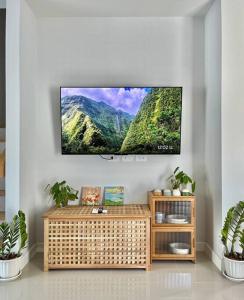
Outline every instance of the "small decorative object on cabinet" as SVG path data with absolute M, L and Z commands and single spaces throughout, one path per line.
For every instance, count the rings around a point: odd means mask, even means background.
M 172 195 L 175 196 L 181 196 L 181 193 L 179 188 L 175 189 L 172 190 Z
M 81 204 L 84 205 L 100 205 L 102 204 L 102 200 L 101 187 L 82 187 L 82 191 Z
M 163 193 L 165 197 L 166 196 L 171 196 L 172 195 L 171 190 L 167 189 L 164 189 Z
M 188 196 L 191 195 L 190 191 L 187 189 L 182 189 L 181 193 L 183 197 L 184 196 Z
M 162 194 L 162 193 L 161 189 L 154 189 L 153 194 L 156 196 L 161 196 Z
M 195 196 L 155 196 L 151 191 L 148 194 L 149 203 L 152 214 L 151 231 L 151 260 L 190 260 L 194 262 L 196 261 L 195 234 L 196 229 L 195 210 Z M 161 223 L 162 219 L 160 213 L 165 217 Z
M 17 215 L 14 216 L 11 223 L 4 222 L 0 224 L 0 230 L 2 242 L 0 245 L 0 281 L 8 281 L 13 280 L 17 278 L 21 275 L 22 269 L 22 250 L 27 246 L 28 236 L 26 231 L 25 214 L 20 210 Z M 16 250 L 17 244 L 19 248 L 17 252 Z
M 84 268 L 138 268 L 150 270 L 151 266 L 150 247 L 150 224 L 151 214 L 148 205 L 125 205 L 121 206 L 110 206 L 104 207 L 108 213 L 100 214 L 92 214 L 93 207 L 85 206 L 68 206 L 64 208 L 52 208 L 43 216 L 44 220 L 44 271 L 51 269 Z
M 224 276 L 231 280 L 238 281 L 244 281 L 244 231 L 243 227 L 244 223 L 244 202 L 240 201 L 239 203 L 232 207 L 228 210 L 227 215 L 225 219 L 224 225 L 221 231 L 221 239 L 225 249 L 224 258 L 224 263 L 225 267 Z
M 165 214 L 161 212 L 156 212 L 155 215 L 156 220 L 155 218 L 156 223 L 163 223 L 163 222 L 165 218 Z

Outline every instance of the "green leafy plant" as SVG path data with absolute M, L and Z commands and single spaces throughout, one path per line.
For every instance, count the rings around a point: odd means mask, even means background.
M 244 225 L 244 202 L 240 201 L 237 205 L 230 208 L 227 213 L 223 227 L 221 231 L 221 240 L 225 248 L 225 256 L 231 258 L 240 260 L 244 260 L 244 229 L 241 229 L 242 225 L 243 223 Z M 242 250 L 241 254 L 237 252 L 235 250 L 235 245 L 238 239 L 239 239 L 239 244 Z
M 240 230 L 239 240 L 241 249 L 242 249 L 242 256 L 244 259 L 244 228 L 241 232 Z
M 188 175 L 184 172 L 182 170 L 181 172 L 179 167 L 178 167 L 174 170 L 173 174 L 167 179 L 170 179 L 172 188 L 174 189 L 174 186 L 178 186 L 178 189 L 181 185 L 188 186 L 186 185 L 191 184 L 192 193 L 196 192 L 195 191 L 196 186 L 196 182 Z
M 23 249 L 26 247 L 28 239 L 28 235 L 26 230 L 25 215 L 22 211 L 19 211 L 17 215 L 14 216 L 12 222 L 10 223 L 4 222 L 0 224 L 0 241 L 1 239 L 0 248 L 0 260 L 6 260 L 15 258 L 20 256 Z M 16 247 L 19 240 L 19 248 L 17 252 L 13 249 Z
M 28 236 L 26 228 L 26 224 L 25 215 L 22 211 L 19 211 L 18 214 L 19 221 L 20 237 L 20 247 L 18 252 L 19 256 L 21 253 L 21 251 L 24 247 L 25 249 L 26 243 L 27 245 Z
M 53 185 L 48 184 L 46 188 L 49 192 L 49 194 L 54 201 L 57 207 L 62 207 L 67 206 L 69 200 L 72 201 L 78 199 L 78 191 L 75 190 L 67 184 L 66 185 L 66 181 L 61 181 L 63 182 L 57 182 Z
M 171 181 L 171 185 L 172 189 L 179 189 L 180 185 L 180 181 L 174 178 L 172 178 Z

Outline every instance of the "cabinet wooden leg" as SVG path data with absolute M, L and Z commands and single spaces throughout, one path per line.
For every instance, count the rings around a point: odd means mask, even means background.
M 48 272 L 49 271 L 48 267 L 44 262 L 44 270 L 43 268 L 44 272 Z
M 49 268 L 48 267 L 48 229 L 49 231 L 48 224 L 49 226 L 48 222 L 48 219 L 44 219 L 44 272 L 47 272 Z
M 151 271 L 152 267 L 151 269 L 151 265 L 147 265 L 146 269 L 144 270 L 149 271 Z

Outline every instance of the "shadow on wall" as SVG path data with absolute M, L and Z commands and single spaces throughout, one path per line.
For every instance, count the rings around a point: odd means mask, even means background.
M 53 134 L 53 138 L 54 144 L 55 154 L 61 154 L 61 126 L 60 107 L 60 90 L 58 86 L 56 87 L 51 87 L 50 90 L 50 98 L 51 104 L 50 102 L 52 118 L 53 122 L 51 123 Z
M 204 18 L 193 18 L 192 21 L 194 25 L 192 33 L 193 48 L 192 65 L 192 100 L 193 98 L 192 107 L 192 137 L 193 145 L 192 143 L 193 163 L 193 177 L 197 183 L 196 195 L 198 204 L 197 207 L 197 226 L 200 227 L 199 232 L 203 235 L 197 237 L 197 240 L 204 241 L 206 240 L 205 234 L 206 220 L 205 214 L 206 206 L 206 180 L 205 157 L 205 126 L 206 118 L 205 114 L 206 108 L 206 99 L 204 82 L 205 78 L 205 64 L 204 41 Z M 209 219 L 212 216 L 208 215 L 208 221 L 210 223 L 214 221 Z
M 205 183 L 206 189 L 206 193 L 205 197 L 206 205 L 205 219 L 207 220 L 206 225 L 206 230 L 207 234 L 206 238 L 206 242 L 213 248 L 214 242 L 214 235 L 213 228 L 215 228 L 214 225 L 214 219 L 213 221 L 214 215 L 214 211 L 213 200 L 214 198 L 209 187 L 210 187 L 208 180 L 208 178 L 206 175 L 206 185 Z

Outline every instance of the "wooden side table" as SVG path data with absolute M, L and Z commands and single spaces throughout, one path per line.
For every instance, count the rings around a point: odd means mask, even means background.
M 150 251 L 150 224 L 151 214 L 148 205 L 126 205 L 122 206 L 111 206 L 103 207 L 108 210 L 108 214 L 92 214 L 91 212 L 93 207 L 85 206 L 70 206 L 63 208 L 52 208 L 43 215 L 44 221 L 44 271 L 51 269 L 82 268 L 140 268 L 150 270 L 151 266 Z
M 152 192 L 148 192 L 148 200 L 152 214 L 151 243 L 151 250 L 152 260 L 190 260 L 194 263 L 196 260 L 196 240 L 195 242 L 196 225 L 195 196 L 155 196 Z M 183 243 L 189 245 L 189 254 L 177 254 L 172 252 L 170 245 L 175 243 Z M 182 223 L 168 223 L 166 217 L 169 215 L 182 215 L 186 217 L 187 221 Z M 156 217 L 156 212 L 164 214 L 165 218 L 162 223 L 157 223 Z

